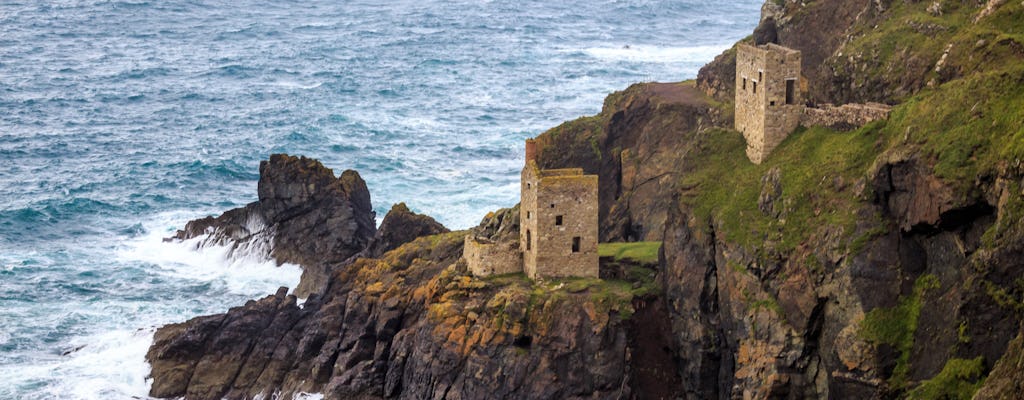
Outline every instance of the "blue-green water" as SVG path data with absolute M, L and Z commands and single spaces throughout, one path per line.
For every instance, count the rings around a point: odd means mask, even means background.
M 117 398 L 146 397 L 148 365 L 142 360 L 155 326 L 220 311 L 298 282 L 297 266 L 276 267 L 257 255 L 227 259 L 222 248 L 193 250 L 187 245 L 160 242 L 190 219 L 254 201 L 258 162 L 279 151 L 313 156 L 336 170 L 356 168 L 367 181 L 379 216 L 400 200 L 456 229 L 474 225 L 488 211 L 516 203 L 522 140 L 568 119 L 597 112 L 605 95 L 637 81 L 674 81 L 693 78 L 701 65 L 753 29 L 761 2 L 647 1 L 540 2 L 434 1 L 351 2 L 315 0 L 302 2 L 65 0 L 0 2 L 0 398 Z

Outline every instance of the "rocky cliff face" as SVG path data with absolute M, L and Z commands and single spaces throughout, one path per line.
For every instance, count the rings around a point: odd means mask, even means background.
M 660 226 L 650 221 L 664 220 L 663 284 L 678 350 L 678 369 L 687 398 L 970 398 L 976 389 L 986 397 L 1006 390 L 1016 373 L 1019 349 L 1006 346 L 1019 333 L 1021 285 L 1009 276 L 1024 272 L 1020 259 L 1022 186 L 1020 129 L 1024 65 L 1024 27 L 1008 22 L 1024 18 L 1024 4 L 997 2 L 982 3 L 837 1 L 838 2 L 766 2 L 765 15 L 778 21 L 778 38 L 782 44 L 802 50 L 811 98 L 819 102 L 882 101 L 897 105 L 891 119 L 846 133 L 823 128 L 800 129 L 761 167 L 744 162 L 742 137 L 731 129 L 730 117 L 735 53 L 729 50 L 703 69 L 694 87 L 708 96 L 685 105 L 710 117 L 710 126 L 663 123 L 679 113 L 663 104 L 650 113 L 637 104 L 658 104 L 657 84 L 638 85 L 609 97 L 600 115 L 569 122 L 539 138 L 559 151 L 540 154 L 549 167 L 589 164 L 602 177 L 602 222 L 605 238 L 635 238 L 628 226 Z M 626 194 L 628 154 L 653 143 L 672 152 L 658 166 L 642 163 L 640 168 L 671 173 L 671 182 L 658 182 L 658 194 Z M 657 219 L 639 210 L 637 204 L 662 204 Z
M 536 284 L 519 274 L 481 279 L 468 275 L 459 259 L 465 231 L 423 236 L 373 258 L 358 258 L 336 269 L 322 295 L 312 295 L 300 306 L 284 287 L 276 294 L 232 309 L 224 314 L 202 317 L 159 329 L 147 357 L 153 367 L 151 396 L 197 399 L 242 398 L 278 395 L 288 398 L 297 392 L 323 392 L 327 398 L 625 398 L 655 394 L 672 395 L 678 388 L 671 366 L 671 342 L 664 303 L 653 288 L 654 266 L 636 266 L 645 278 L 635 284 L 585 279 Z M 382 224 L 381 232 L 428 232 L 437 227 L 429 220 L 409 218 L 404 207 L 396 206 Z M 516 226 L 503 210 L 480 225 L 479 231 L 494 231 L 496 240 Z
M 199 237 L 205 238 L 196 245 L 222 244 L 232 246 L 233 251 L 261 251 L 281 263 L 294 263 L 303 266 L 303 277 L 295 292 L 302 297 L 323 290 L 331 267 L 363 250 L 376 233 L 375 224 L 369 193 L 365 183 L 356 171 L 346 169 L 339 178 L 317 160 L 280 154 L 276 154 L 260 164 L 260 179 L 258 183 L 258 201 L 241 208 L 230 210 L 218 217 L 209 217 L 189 222 L 184 229 L 177 232 L 174 239 L 183 240 Z
M 568 122 L 537 137 L 538 161 L 542 168 L 582 167 L 587 174 L 599 174 L 599 203 L 600 237 L 602 242 L 632 240 L 660 240 L 666 221 L 668 209 L 686 165 L 683 161 L 693 149 L 693 142 L 681 139 L 693 133 L 702 134 L 713 127 L 728 123 L 731 113 L 712 105 L 713 101 L 696 89 L 692 83 L 664 84 L 637 84 L 623 92 L 612 94 L 599 115 Z
M 227 312 L 161 328 L 147 357 L 153 366 L 154 396 L 219 399 L 322 390 L 328 398 L 679 398 L 696 399 L 911 398 L 1015 398 L 1021 372 L 1021 327 L 1024 305 L 1024 130 L 1024 24 L 1024 5 L 1017 2 L 907 2 L 846 0 L 823 2 L 766 1 L 765 14 L 776 20 L 778 41 L 803 51 L 810 99 L 823 102 L 880 101 L 895 104 L 890 118 L 846 133 L 823 127 L 799 128 L 760 166 L 747 162 L 742 135 L 732 130 L 732 53 L 728 51 L 702 70 L 698 82 L 636 85 L 609 96 L 600 115 L 570 121 L 537 137 L 542 167 L 581 167 L 600 176 L 601 240 L 664 240 L 658 267 L 603 264 L 601 280 L 573 280 L 533 283 L 518 275 L 473 279 L 458 260 L 464 232 L 446 233 L 423 218 L 384 218 L 418 224 L 422 230 L 382 228 L 374 243 L 355 250 L 331 271 L 324 290 L 300 305 L 284 291 Z M 211 225 L 224 237 L 251 237 L 247 216 L 263 206 L 255 204 L 223 215 L 220 222 L 197 222 L 185 231 L 203 232 Z M 488 217 L 474 232 L 496 240 L 516 240 L 515 210 L 502 210 Z M 419 233 L 434 234 L 397 246 Z

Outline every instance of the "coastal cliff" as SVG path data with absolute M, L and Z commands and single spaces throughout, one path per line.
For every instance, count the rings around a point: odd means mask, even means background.
M 258 200 L 241 208 L 230 210 L 217 217 L 207 217 L 190 222 L 171 239 L 176 240 L 201 239 L 195 246 L 218 244 L 231 246 L 233 251 L 256 251 L 281 263 L 294 263 L 303 267 L 303 275 L 295 294 L 303 297 L 324 290 L 331 265 L 339 263 L 364 250 L 377 233 L 368 188 L 357 171 L 347 169 L 338 177 L 318 161 L 306 158 L 277 154 L 260 163 L 260 178 L 258 184 Z
M 588 398 L 669 397 L 679 391 L 679 381 L 672 372 L 672 343 L 664 301 L 657 296 L 656 263 L 609 258 L 605 264 L 627 277 L 619 280 L 569 279 L 536 283 L 519 274 L 474 278 L 460 259 L 466 231 L 449 232 L 427 216 L 412 214 L 404 204 L 398 204 L 385 217 L 375 239 L 358 256 L 332 267 L 327 286 L 301 303 L 283 287 L 277 293 L 218 314 L 160 328 L 147 357 L 153 368 L 151 396 L 198 399 L 243 398 L 278 395 L 287 398 L 301 392 L 322 392 L 329 398 Z M 496 211 L 482 222 L 473 234 L 498 242 L 518 239 L 518 209 Z
M 894 105 L 890 118 L 843 132 L 824 127 L 800 127 L 759 166 L 746 160 L 743 137 L 732 129 L 735 51 L 729 50 L 702 69 L 696 82 L 638 84 L 608 97 L 600 114 L 567 122 L 538 136 L 538 164 L 543 168 L 579 167 L 599 177 L 601 241 L 663 240 L 657 263 L 603 259 L 602 280 L 576 279 L 536 283 L 517 275 L 474 279 L 459 260 L 465 232 L 447 232 L 423 218 L 386 218 L 378 232 L 411 232 L 374 248 L 372 229 L 348 229 L 336 241 L 355 244 L 324 264 L 322 284 L 301 306 L 286 290 L 226 312 L 160 328 L 147 358 L 153 366 L 154 397 L 234 398 L 316 391 L 330 398 L 941 398 L 1012 398 L 1019 383 L 1024 297 L 1024 166 L 1024 4 L 1017 2 L 905 2 L 847 0 L 830 2 L 765 2 L 764 17 L 775 21 L 780 44 L 802 51 L 808 98 L 817 103 L 877 102 Z M 473 233 L 504 241 L 517 236 L 516 211 L 510 208 L 487 217 Z M 227 214 L 216 222 L 191 222 L 182 238 L 241 224 Z M 306 247 L 282 261 L 319 264 L 320 250 Z M 350 203 L 359 204 L 356 185 L 339 185 Z M 279 240 L 303 240 L 301 228 Z
M 602 227 L 619 227 L 607 239 L 627 239 L 651 226 L 664 241 L 663 281 L 678 347 L 678 366 L 687 398 L 969 398 L 980 386 L 979 397 L 1011 394 L 1019 350 L 1006 344 L 1020 335 L 1020 285 L 1015 279 L 1024 269 L 1021 257 L 1022 122 L 1024 118 L 1023 4 L 995 1 L 985 3 L 840 1 L 808 3 L 766 2 L 764 15 L 778 22 L 778 41 L 803 52 L 809 98 L 818 103 L 879 102 L 896 105 L 890 119 L 847 131 L 818 127 L 800 128 L 761 166 L 745 160 L 743 138 L 730 129 L 736 50 L 729 50 L 703 69 L 694 84 L 640 84 L 609 97 L 600 115 L 566 123 L 537 138 L 553 145 L 538 155 L 549 168 L 582 163 L 613 182 L 602 182 Z M 627 189 L 664 173 L 673 178 L 651 185 L 668 191 L 651 196 Z M 669 89 L 688 99 L 708 96 L 699 101 L 665 102 Z M 688 115 L 705 117 L 692 124 L 672 123 Z M 643 113 L 644 104 L 655 104 L 656 113 Z

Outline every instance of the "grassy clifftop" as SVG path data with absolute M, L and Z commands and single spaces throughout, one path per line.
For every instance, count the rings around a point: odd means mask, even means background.
M 601 175 L 602 227 L 606 239 L 662 240 L 657 231 L 664 226 L 665 285 L 684 366 L 679 367 L 690 388 L 707 397 L 722 397 L 732 390 L 799 396 L 962 398 L 978 388 L 1019 328 L 1024 301 L 1019 260 L 1024 242 L 1024 44 L 1024 5 L 1018 1 L 960 2 L 848 1 L 778 2 L 781 44 L 802 50 L 813 101 L 834 103 L 880 101 L 894 105 L 891 117 L 848 132 L 801 126 L 759 166 L 746 160 L 742 135 L 732 129 L 731 58 L 728 51 L 703 70 L 697 84 L 639 84 L 609 96 L 600 115 L 573 120 L 540 136 L 549 149 L 540 155 L 549 167 L 581 166 Z M 927 290 L 915 288 L 917 282 L 927 282 Z

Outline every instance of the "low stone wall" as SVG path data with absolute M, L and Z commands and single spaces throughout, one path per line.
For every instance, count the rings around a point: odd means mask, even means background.
M 865 104 L 848 104 L 837 106 L 826 104 L 816 108 L 805 108 L 801 121 L 802 126 L 823 126 L 838 130 L 850 130 L 858 128 L 877 120 L 888 118 L 891 108 L 890 106 L 878 103 L 869 103 Z
M 523 272 L 522 254 L 519 250 L 518 242 L 512 241 L 494 243 L 481 238 L 477 238 L 468 234 L 465 238 L 463 257 L 466 261 L 471 272 L 475 276 L 484 276 Z

